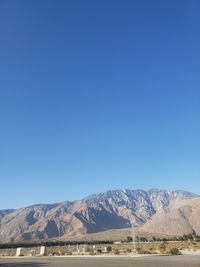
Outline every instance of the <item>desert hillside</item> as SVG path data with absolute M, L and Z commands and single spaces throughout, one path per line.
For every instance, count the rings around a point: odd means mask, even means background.
M 198 220 L 200 217 L 200 202 L 196 195 L 185 191 L 173 191 L 171 192 L 164 190 L 153 189 L 148 191 L 140 190 L 115 190 L 90 196 L 78 201 L 70 202 L 68 201 L 61 203 L 49 205 L 35 205 L 15 210 L 4 211 L 0 211 L 0 236 L 1 242 L 26 240 L 24 241 L 34 240 L 38 240 L 56 238 L 71 238 L 87 234 L 95 233 L 115 229 L 122 229 L 131 228 L 133 224 L 138 227 L 143 226 L 142 231 L 149 232 L 158 232 L 163 234 L 168 233 L 179 233 L 195 231 L 199 232 Z

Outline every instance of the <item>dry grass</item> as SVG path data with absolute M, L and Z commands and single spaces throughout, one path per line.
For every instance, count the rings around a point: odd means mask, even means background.
M 122 243 L 118 244 L 114 244 L 110 245 L 101 244 L 93 246 L 92 244 L 87 246 L 83 245 L 76 246 L 78 245 L 59 246 L 47 247 L 47 254 L 50 255 L 64 256 L 64 255 L 68 256 L 75 255 L 85 255 L 110 254 L 116 254 L 114 255 L 123 254 L 128 254 L 132 253 L 134 248 L 132 243 Z M 171 253 L 177 249 L 181 252 L 182 251 L 190 250 L 191 251 L 196 251 L 200 250 L 200 242 L 171 242 L 136 242 L 136 249 L 138 254 L 167 254 Z M 25 256 L 35 255 L 39 255 L 40 247 L 36 247 L 34 248 L 24 248 L 21 253 Z M 0 249 L 0 256 L 16 256 L 16 249 Z M 107 246 L 112 246 L 112 251 L 108 252 L 105 252 L 105 247 L 109 247 Z

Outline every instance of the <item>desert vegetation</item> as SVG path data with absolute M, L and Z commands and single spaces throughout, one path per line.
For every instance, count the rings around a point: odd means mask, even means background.
M 122 255 L 134 253 L 141 254 L 163 254 L 180 255 L 184 251 L 188 250 L 195 251 L 200 251 L 200 238 L 193 233 L 191 234 L 185 235 L 178 237 L 163 238 L 153 237 L 149 238 L 141 236 L 136 236 L 136 239 L 133 245 L 133 239 L 131 236 L 127 236 L 126 241 L 120 241 L 116 242 L 110 241 L 92 241 L 88 242 L 80 241 L 66 241 L 50 240 L 39 242 L 32 242 L 10 243 L 0 244 L 0 256 L 14 256 L 16 253 L 16 247 L 23 247 L 23 255 L 38 255 L 40 246 L 45 246 L 47 249 L 47 255 L 55 256 L 59 256 L 84 255 L 91 255 L 89 256 L 111 254 L 116 255 Z

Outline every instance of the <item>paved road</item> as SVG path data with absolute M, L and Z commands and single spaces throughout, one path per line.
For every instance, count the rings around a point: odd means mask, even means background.
M 4 266 L 5 267 L 169 267 L 167 266 L 176 267 L 200 267 L 200 256 L 148 256 L 146 257 L 137 257 L 139 258 L 123 257 L 99 258 L 93 257 L 87 258 L 83 257 L 75 258 L 71 257 L 63 258 L 50 257 L 38 258 L 20 258 L 6 259 L 0 258 L 0 267 Z

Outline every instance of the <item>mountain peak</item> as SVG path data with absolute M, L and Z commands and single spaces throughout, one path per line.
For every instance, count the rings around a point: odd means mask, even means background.
M 105 192 L 89 196 L 79 201 L 75 201 L 71 202 L 67 201 L 61 203 L 48 205 L 34 205 L 20 209 L 8 211 L 0 211 L 0 234 L 2 241 L 6 241 L 13 240 L 17 241 L 24 240 L 36 240 L 62 237 L 67 238 L 71 236 L 89 233 L 93 233 L 113 229 L 127 228 L 131 227 L 133 221 L 139 227 L 149 222 L 154 216 L 162 211 L 166 211 L 170 209 L 180 201 L 196 198 L 197 195 L 181 190 L 171 191 L 156 189 L 151 189 L 147 191 L 140 189 L 118 189 L 116 190 L 109 190 Z

